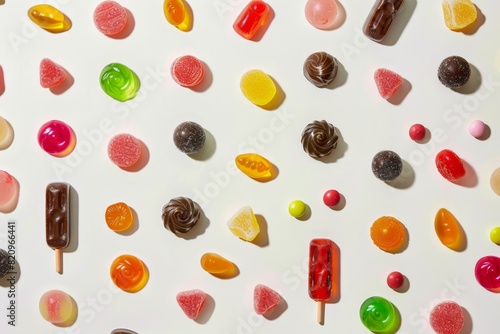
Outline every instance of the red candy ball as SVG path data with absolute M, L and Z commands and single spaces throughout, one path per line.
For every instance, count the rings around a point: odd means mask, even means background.
M 425 127 L 421 124 L 417 124 L 419 123 L 412 125 L 409 130 L 409 135 L 411 139 L 415 141 L 419 141 L 423 139 L 425 137 L 426 131 Z
M 444 149 L 437 154 L 435 160 L 436 166 L 440 174 L 449 181 L 454 182 L 458 180 L 464 176 L 466 172 L 462 161 L 454 152 L 448 149 Z
M 333 189 L 325 192 L 323 197 L 323 201 L 325 205 L 331 207 L 335 206 L 340 202 L 341 198 L 340 194 L 337 190 L 333 190 Z
M 387 282 L 388 286 L 392 289 L 398 289 L 403 285 L 404 281 L 404 277 L 400 272 L 394 271 L 395 272 L 391 272 L 387 277 Z

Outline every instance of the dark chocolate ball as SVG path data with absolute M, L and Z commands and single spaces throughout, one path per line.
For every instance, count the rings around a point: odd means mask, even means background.
M 400 157 L 397 153 L 388 150 L 384 150 L 379 152 L 373 157 L 371 166 L 373 174 L 379 179 L 383 181 L 390 181 L 395 179 L 401 174 L 403 166 L 402 161 Z
M 178 149 L 184 153 L 190 154 L 198 152 L 205 144 L 206 136 L 204 129 L 198 124 L 194 122 L 188 121 L 180 124 L 175 128 L 173 136 L 174 143 Z
M 441 83 L 445 86 L 449 88 L 459 88 L 465 84 L 469 79 L 471 72 L 470 66 L 468 62 L 463 58 L 459 56 L 451 56 L 444 59 L 439 66 L 438 71 L 438 77 Z

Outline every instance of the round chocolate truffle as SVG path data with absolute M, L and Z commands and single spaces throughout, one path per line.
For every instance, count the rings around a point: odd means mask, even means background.
M 0 278 L 4 277 L 9 271 L 12 267 L 13 264 L 9 263 L 9 256 L 8 252 L 2 249 L 0 249 Z
M 338 139 L 339 138 L 338 131 L 333 125 L 324 120 L 318 121 L 316 120 L 306 126 L 303 130 L 301 140 L 304 151 L 314 158 L 321 158 L 328 155 L 336 148 Z
M 189 154 L 198 152 L 205 145 L 206 135 L 204 129 L 198 124 L 194 122 L 188 121 L 180 124 L 175 128 L 173 136 L 174 143 L 181 152 Z
M 175 234 L 182 233 L 186 233 L 192 229 L 196 225 L 200 218 L 201 213 L 198 204 L 189 198 L 183 197 L 177 197 L 170 200 L 162 209 L 162 217 L 165 228 L 166 228 Z
M 471 69 L 469 63 L 463 58 L 459 56 L 451 56 L 444 59 L 439 66 L 438 71 L 438 78 L 443 85 L 447 87 L 452 89 L 459 88 L 465 84 L 469 79 L 471 73 Z
M 377 153 L 373 158 L 371 167 L 374 175 L 379 179 L 383 181 L 390 181 L 396 179 L 401 173 L 403 168 L 403 164 L 401 159 L 399 155 L 392 151 L 388 150 L 384 150 Z
M 304 76 L 314 85 L 318 87 L 324 87 L 330 84 L 335 78 L 337 74 L 338 70 L 338 62 L 336 58 L 325 52 L 315 52 L 308 57 L 304 63 L 303 70 Z

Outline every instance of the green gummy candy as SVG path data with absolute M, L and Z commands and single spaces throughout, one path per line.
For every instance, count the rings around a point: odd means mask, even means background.
M 111 63 L 103 68 L 100 75 L 100 85 L 104 92 L 112 98 L 122 102 L 132 99 L 135 97 L 140 87 L 140 82 L 136 74 L 125 65 L 117 63 Z
M 396 309 L 393 304 L 383 297 L 374 296 L 365 300 L 360 309 L 360 318 L 365 327 L 373 333 L 388 334 L 396 333 L 399 328 L 401 322 L 399 313 Z

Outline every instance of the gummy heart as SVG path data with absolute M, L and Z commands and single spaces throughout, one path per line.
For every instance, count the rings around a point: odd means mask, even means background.
M 202 309 L 206 299 L 206 293 L 198 289 L 194 289 L 186 291 L 179 292 L 176 297 L 177 302 L 183 311 L 189 319 L 194 319 L 198 316 Z
M 254 308 L 257 314 L 261 315 L 270 311 L 280 303 L 281 298 L 279 294 L 270 288 L 264 285 L 260 284 L 255 287 L 254 292 Z
M 51 88 L 56 86 L 62 83 L 66 78 L 66 72 L 63 67 L 57 64 L 48 58 L 43 58 L 40 63 L 40 83 L 43 88 Z
M 401 86 L 403 82 L 402 77 L 398 74 L 387 69 L 382 68 L 375 70 L 374 77 L 375 81 L 380 95 L 385 99 L 389 99 L 398 91 Z

